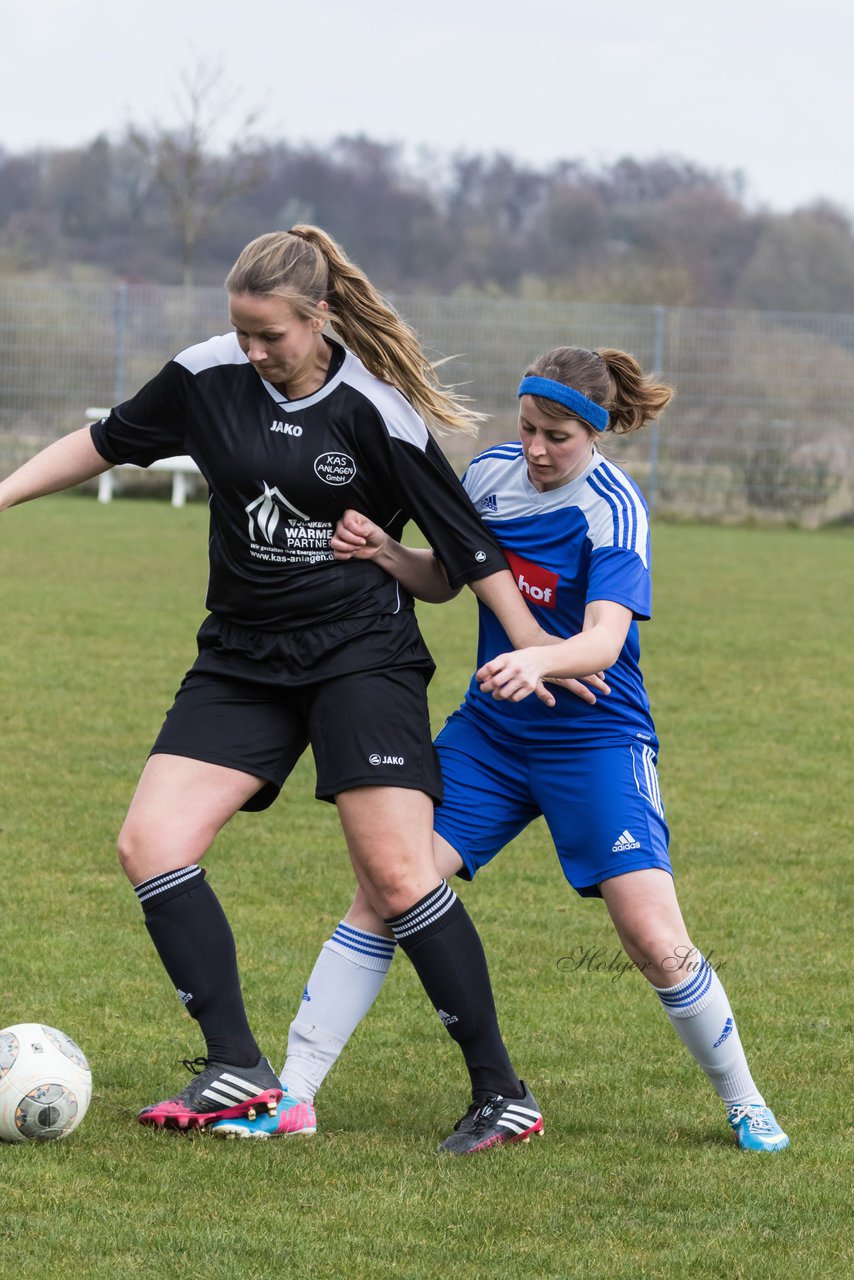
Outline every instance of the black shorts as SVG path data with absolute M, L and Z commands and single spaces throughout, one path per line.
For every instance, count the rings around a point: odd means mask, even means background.
M 363 786 L 393 786 L 422 791 L 440 802 L 442 797 L 441 773 L 432 740 L 426 691 L 433 664 L 350 671 L 311 683 L 270 680 L 267 666 L 258 680 L 248 679 L 245 658 L 241 659 L 239 676 L 227 674 L 228 660 L 220 662 L 221 671 L 210 671 L 210 661 L 195 665 L 186 675 L 151 752 L 173 754 L 229 767 L 265 780 L 266 784 L 243 808 L 258 811 L 270 806 L 304 750 L 310 743 L 316 764 L 316 797 L 330 802 L 340 792 Z

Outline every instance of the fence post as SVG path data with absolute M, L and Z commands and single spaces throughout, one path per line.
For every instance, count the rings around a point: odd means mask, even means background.
M 647 496 L 647 502 L 651 514 L 653 513 L 657 502 L 658 490 L 659 434 L 658 421 L 653 420 L 650 430 L 650 452 L 649 456 L 650 472 Z M 664 349 L 665 307 L 659 303 L 653 307 L 653 371 L 659 375 L 663 373 Z
M 126 282 L 120 281 L 116 286 L 114 301 L 115 363 L 113 401 L 114 406 L 121 403 L 124 398 L 126 350 L 128 322 L 128 290 Z

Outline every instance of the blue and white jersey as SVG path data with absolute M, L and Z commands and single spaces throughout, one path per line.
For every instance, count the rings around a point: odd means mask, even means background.
M 612 691 L 591 706 L 567 691 L 550 685 L 558 704 L 550 709 L 532 695 L 518 703 L 493 699 L 472 680 L 464 703 L 471 713 L 490 722 L 496 731 L 527 741 L 601 745 L 634 738 L 658 747 L 639 663 L 638 621 L 651 616 L 650 543 L 648 509 L 638 488 L 622 469 L 597 452 L 581 475 L 558 489 L 540 493 L 529 480 L 521 443 L 513 442 L 492 447 L 473 459 L 462 481 L 479 514 L 502 548 L 522 594 L 542 629 L 565 638 L 581 631 L 588 602 L 610 600 L 631 609 L 633 618 L 623 650 L 606 677 Z M 513 647 L 492 611 L 479 605 L 478 666 Z

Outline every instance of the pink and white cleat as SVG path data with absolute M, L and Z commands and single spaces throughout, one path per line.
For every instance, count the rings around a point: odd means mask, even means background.
M 261 1057 L 253 1067 L 249 1068 L 214 1062 L 202 1057 L 194 1060 L 181 1060 L 196 1078 L 175 1097 L 146 1108 L 139 1115 L 139 1122 L 153 1127 L 182 1129 L 201 1128 L 219 1121 L 240 1117 L 255 1118 L 257 1114 L 266 1111 L 272 1116 L 282 1095 L 281 1083 L 266 1058 Z

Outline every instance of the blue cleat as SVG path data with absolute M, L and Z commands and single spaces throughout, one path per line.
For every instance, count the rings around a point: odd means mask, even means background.
M 790 1145 L 790 1140 L 777 1123 L 773 1112 L 767 1106 L 751 1105 L 734 1105 L 727 1110 L 728 1121 L 733 1130 L 738 1147 L 742 1150 L 773 1153 L 784 1150 Z
M 274 1115 L 258 1114 L 255 1119 L 241 1118 L 224 1119 L 210 1126 L 210 1130 L 215 1136 L 225 1138 L 249 1138 L 264 1139 L 295 1135 L 313 1135 L 316 1131 L 316 1116 L 314 1106 L 289 1097 L 285 1090 Z

